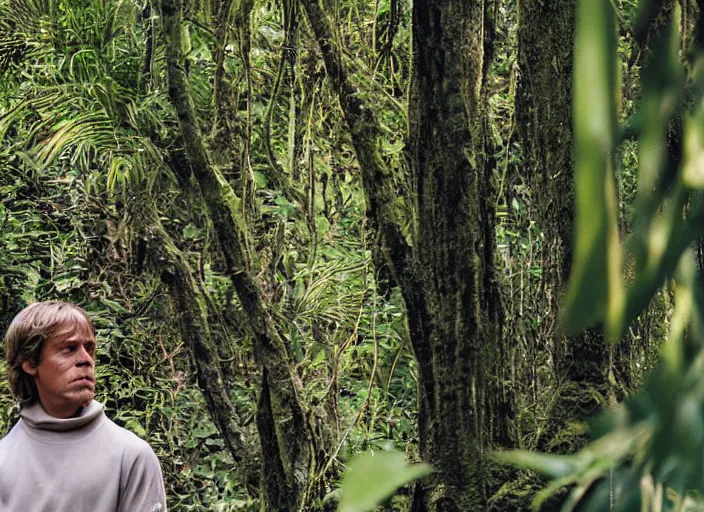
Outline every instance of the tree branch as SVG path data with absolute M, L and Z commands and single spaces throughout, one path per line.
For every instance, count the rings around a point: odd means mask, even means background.
M 362 174 L 362 182 L 367 198 L 372 219 L 377 225 L 383 235 L 388 251 L 388 257 L 394 277 L 399 283 L 413 278 L 411 259 L 411 249 L 401 230 L 395 206 L 396 196 L 391 187 L 390 169 L 385 165 L 377 149 L 377 143 L 381 130 L 374 112 L 366 103 L 349 81 L 343 65 L 341 53 L 334 43 L 330 23 L 317 0 L 303 0 L 302 2 L 321 51 L 328 77 L 337 96 L 350 131 L 353 145 Z
M 210 164 L 198 125 L 193 104 L 189 94 L 181 49 L 182 12 L 179 0 L 163 0 L 162 5 L 162 17 L 166 42 L 166 55 L 170 98 L 177 116 L 188 158 L 206 204 L 221 246 L 229 275 L 247 318 L 249 330 L 254 339 L 255 357 L 264 371 L 267 386 L 263 386 L 260 403 L 267 403 L 273 413 L 264 416 L 274 424 L 263 425 L 258 421 L 264 471 L 262 505 L 263 509 L 277 511 L 301 509 L 306 498 L 311 471 L 311 437 L 308 423 L 291 370 L 287 349 L 275 326 L 258 283 L 250 273 L 251 261 L 246 227 L 238 216 L 240 202 L 229 183 Z

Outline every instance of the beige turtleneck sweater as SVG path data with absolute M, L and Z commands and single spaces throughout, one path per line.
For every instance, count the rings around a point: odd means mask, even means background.
M 163 479 L 158 459 L 148 444 L 132 433 L 118 426 L 105 416 L 102 404 L 93 400 L 76 418 L 58 419 L 47 415 L 39 404 L 21 408 L 21 419 L 0 442 L 0 512 L 165 512 L 166 508 Z

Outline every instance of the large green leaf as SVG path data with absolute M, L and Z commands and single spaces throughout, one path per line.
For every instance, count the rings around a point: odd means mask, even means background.
M 429 474 L 432 470 L 431 466 L 426 463 L 409 465 L 402 453 L 395 451 L 385 452 L 368 452 L 353 459 L 343 476 L 341 488 L 342 494 L 340 503 L 339 512 L 365 512 L 374 509 L 377 505 L 390 496 L 400 487 Z
M 678 26 L 680 10 L 675 8 L 669 28 L 656 44 L 643 72 L 643 91 L 639 109 L 642 125 L 639 142 L 639 175 L 634 232 L 628 243 L 629 252 L 633 254 L 636 264 L 636 281 L 628 292 L 627 311 L 622 326 L 630 324 L 644 309 L 667 277 L 671 277 L 681 254 L 694 239 L 690 227 L 682 223 L 682 212 L 688 198 L 688 192 L 679 179 L 679 172 L 668 154 L 668 129 L 673 118 L 679 111 L 685 84 L 684 71 L 679 59 L 680 32 Z M 668 191 L 674 180 L 674 186 L 668 196 Z
M 613 340 L 619 331 L 625 302 L 622 275 L 622 250 L 619 243 L 617 225 L 617 206 L 611 160 L 615 144 L 617 87 L 616 40 L 613 8 L 609 0 L 589 0 L 579 2 L 575 51 L 573 112 L 575 144 L 576 216 L 576 235 L 570 280 L 566 297 L 563 323 L 567 332 L 576 332 L 600 321 L 605 320 L 607 337 Z

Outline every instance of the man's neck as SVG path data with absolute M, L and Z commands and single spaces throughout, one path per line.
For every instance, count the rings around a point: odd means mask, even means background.
M 76 409 L 70 408 L 57 408 L 47 407 L 47 405 L 40 400 L 39 402 L 42 408 L 46 414 L 52 417 L 59 419 L 67 419 L 72 418 L 79 417 L 84 408 L 85 407 L 81 406 Z
M 39 402 L 29 405 L 22 406 L 20 410 L 20 415 L 30 427 L 41 430 L 55 431 L 60 432 L 78 429 L 92 422 L 102 414 L 103 410 L 103 405 L 96 401 L 92 401 L 91 403 L 81 409 L 74 417 L 60 418 L 50 415 L 42 406 Z

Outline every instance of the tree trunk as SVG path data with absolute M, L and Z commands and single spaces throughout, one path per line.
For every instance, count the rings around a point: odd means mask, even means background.
M 370 205 L 369 212 L 382 233 L 390 265 L 404 297 L 411 339 L 419 366 L 420 394 L 419 415 L 420 457 L 434 465 L 436 472 L 416 489 L 413 505 L 415 511 L 456 511 L 485 510 L 489 475 L 484 450 L 504 432 L 509 410 L 501 392 L 501 307 L 494 274 L 494 212 L 489 200 L 489 172 L 485 144 L 485 16 L 484 1 L 416 0 L 413 11 L 416 82 L 410 111 L 415 167 L 418 178 L 418 239 L 412 252 L 400 229 L 394 205 L 391 177 L 376 149 L 380 128 L 374 112 L 348 81 L 339 50 L 334 46 L 329 23 L 316 0 L 304 0 L 305 9 L 321 50 L 330 82 L 337 93 L 362 173 L 362 182 Z
M 302 0 L 307 17 L 322 53 L 326 71 L 334 92 L 337 96 L 351 135 L 352 143 L 360 167 L 362 184 L 368 201 L 367 214 L 374 228 L 379 228 L 388 257 L 392 275 L 397 279 L 404 275 L 410 277 L 410 252 L 408 244 L 400 228 L 398 215 L 395 207 L 396 197 L 389 168 L 385 164 L 377 149 L 377 142 L 381 130 L 374 109 L 368 105 L 358 91 L 348 80 L 347 73 L 342 63 L 342 56 L 334 41 L 331 25 L 317 0 Z
M 415 511 L 455 511 L 484 510 L 490 483 L 484 455 L 485 449 L 507 432 L 501 389 L 501 306 L 494 273 L 494 206 L 491 202 L 485 123 L 485 75 L 486 15 L 484 2 L 455 0 L 416 0 L 413 5 L 414 59 L 414 86 L 409 109 L 414 170 L 418 185 L 418 235 L 414 260 L 418 271 L 421 294 L 404 290 L 413 344 L 419 366 L 420 397 L 419 412 L 420 455 L 435 466 L 435 472 L 425 484 L 417 486 L 413 507 Z
M 523 168 L 529 171 L 523 176 L 529 184 L 539 226 L 543 234 L 542 245 L 538 257 L 542 267 L 542 278 L 537 297 L 545 303 L 540 306 L 546 319 L 559 318 L 560 302 L 569 275 L 574 219 L 574 206 L 572 112 L 572 69 L 576 6 L 576 0 L 556 0 L 548 3 L 538 0 L 522 0 L 519 4 L 518 56 L 521 75 L 516 97 L 517 132 L 523 155 Z M 610 389 L 607 378 L 610 364 L 608 347 L 600 329 L 591 329 L 584 333 L 567 338 L 561 333 L 555 321 L 547 339 L 536 341 L 552 352 L 561 394 L 569 395 L 555 402 L 554 419 L 555 425 L 547 430 L 545 442 L 558 444 L 547 447 L 560 451 L 572 451 L 572 440 L 549 439 L 558 435 L 562 425 L 574 420 L 581 421 L 592 415 L 605 405 Z M 605 400 L 594 399 L 601 395 Z
M 195 363 L 198 384 L 204 396 L 211 418 L 221 434 L 227 448 L 236 463 L 244 462 L 251 456 L 244 443 L 244 435 L 234 406 L 230 400 L 224 382 L 217 350 L 212 338 L 207 319 L 207 305 L 201 284 L 193 277 L 194 272 L 181 251 L 175 245 L 163 227 L 150 202 L 145 200 L 135 217 L 143 220 L 140 225 L 144 232 L 142 239 L 147 241 L 147 251 L 153 268 L 168 287 L 178 318 L 179 330 L 184 344 L 192 355 Z
M 183 64 L 184 60 L 181 50 L 182 10 L 179 0 L 163 0 L 162 15 L 165 36 L 170 98 L 177 115 L 189 162 L 206 204 L 224 256 L 228 273 L 249 323 L 248 327 L 254 341 L 255 357 L 263 372 L 263 382 L 257 417 L 262 454 L 262 510 L 288 512 L 300 510 L 305 506 L 312 472 L 311 444 L 313 439 L 307 417 L 298 394 L 297 377 L 292 373 L 288 351 L 275 326 L 258 283 L 251 274 L 252 258 L 248 245 L 246 228 L 238 217 L 240 202 L 231 187 L 210 163 L 206 153 L 189 93 Z

